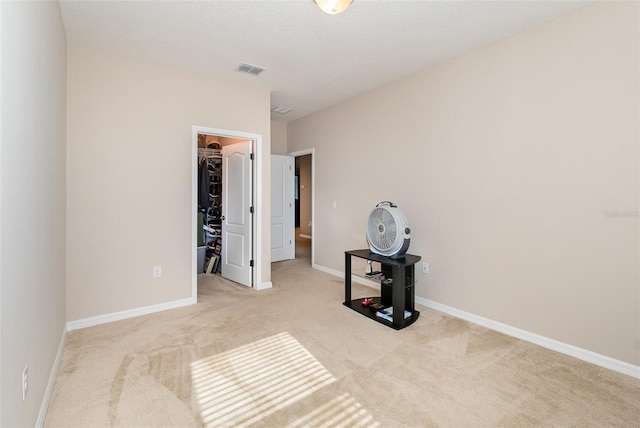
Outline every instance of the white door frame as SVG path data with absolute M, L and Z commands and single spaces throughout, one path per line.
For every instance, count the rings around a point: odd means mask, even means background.
M 315 263 L 315 245 L 316 241 L 315 236 L 315 200 L 316 196 L 315 183 L 315 148 L 309 148 L 311 149 L 306 149 L 288 153 L 287 156 L 297 157 L 305 155 L 312 155 L 311 162 L 311 191 L 312 195 L 311 200 L 311 234 L 312 238 L 311 247 L 311 264 L 313 268 L 318 268 Z
M 262 135 L 237 131 L 197 126 L 192 126 L 192 199 L 192 245 L 192 299 L 197 302 L 197 195 L 198 147 L 197 138 L 198 134 L 205 134 L 250 140 L 254 141 L 253 184 L 253 198 L 254 214 L 252 218 L 253 235 L 252 256 L 254 263 L 252 277 L 253 288 L 257 290 L 269 288 L 271 283 L 261 284 L 262 256 L 262 222 L 258 220 L 263 206 L 262 201 L 263 192 L 262 181 L 257 179 L 262 173 Z

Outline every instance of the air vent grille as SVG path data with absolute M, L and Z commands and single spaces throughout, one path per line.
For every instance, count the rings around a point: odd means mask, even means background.
M 235 70 L 236 71 L 245 73 L 257 76 L 258 75 L 264 71 L 265 69 L 261 67 L 249 64 L 244 63 L 240 63 Z
M 293 111 L 293 109 L 281 106 L 277 106 L 273 108 L 270 111 L 282 114 L 286 114 L 292 111 Z

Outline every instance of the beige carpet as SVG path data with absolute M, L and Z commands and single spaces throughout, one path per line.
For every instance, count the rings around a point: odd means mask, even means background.
M 307 258 L 273 264 L 273 289 L 256 292 L 214 276 L 200 276 L 198 305 L 70 332 L 46 421 L 48 427 L 173 427 L 214 426 L 301 427 L 305 426 L 456 427 L 542 426 L 557 427 L 640 427 L 640 381 L 633 379 L 424 308 L 417 323 L 399 332 L 377 323 L 343 306 L 343 280 L 312 269 Z M 355 297 L 373 294 L 371 289 L 355 285 Z

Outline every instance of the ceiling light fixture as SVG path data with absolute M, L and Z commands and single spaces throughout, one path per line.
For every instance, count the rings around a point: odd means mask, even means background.
M 328 14 L 335 15 L 343 12 L 349 7 L 353 0 L 313 0 L 319 8 L 323 11 Z

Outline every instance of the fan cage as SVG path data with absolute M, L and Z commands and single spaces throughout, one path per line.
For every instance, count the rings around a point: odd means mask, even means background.
M 386 206 L 379 204 L 370 212 L 367 228 L 367 240 L 370 246 L 370 251 L 384 256 L 393 257 L 403 257 L 408 247 L 409 243 L 408 226 L 407 221 L 401 211 L 394 206 Z

